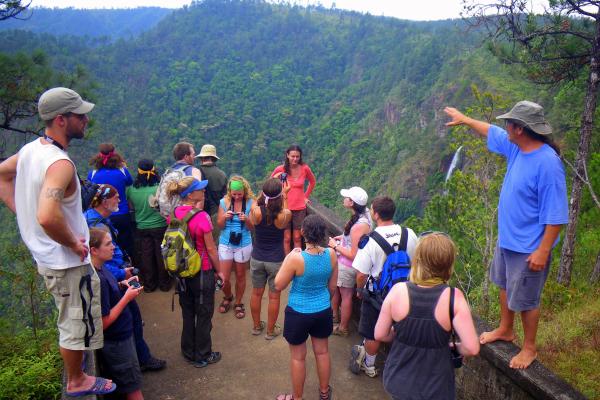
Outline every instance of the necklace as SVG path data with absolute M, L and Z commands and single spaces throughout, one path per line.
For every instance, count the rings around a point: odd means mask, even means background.
M 314 246 L 314 245 L 310 247 L 307 244 L 305 251 L 308 252 L 310 250 L 317 250 L 316 256 L 317 255 L 319 255 L 323 253 L 323 249 L 319 246 Z
M 64 146 L 63 146 L 58 142 L 54 139 L 50 137 L 45 134 L 43 136 L 45 140 L 49 142 L 51 144 L 64 151 Z

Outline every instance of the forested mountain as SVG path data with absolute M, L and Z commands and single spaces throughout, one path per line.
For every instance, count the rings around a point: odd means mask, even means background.
M 85 10 L 70 8 L 65 9 L 33 8 L 27 10 L 20 15 L 18 19 L 8 19 L 0 24 L 0 31 L 15 29 L 25 30 L 38 33 L 49 33 L 55 35 L 71 35 L 95 37 L 122 38 L 129 38 L 152 28 L 164 17 L 173 11 L 172 10 L 158 7 L 146 7 L 133 9 L 99 9 Z
M 329 206 L 339 203 L 339 187 L 361 184 L 370 194 L 387 193 L 403 202 L 398 218 L 416 212 L 442 168 L 441 162 L 448 154 L 440 113 L 444 104 L 451 103 L 465 104 L 470 100 L 470 84 L 475 83 L 487 87 L 489 82 L 510 74 L 480 48 L 480 39 L 475 33 L 467 33 L 461 21 L 413 22 L 335 10 L 274 5 L 258 1 L 206 0 L 173 12 L 151 29 L 134 38 L 103 45 L 73 38 L 9 31 L 0 39 L 0 52 L 30 51 L 37 46 L 47 52 L 56 68 L 69 70 L 82 63 L 97 83 L 94 136 L 79 155 L 82 161 L 93 153 L 95 143 L 112 140 L 133 164 L 142 156 L 157 158 L 165 166 L 170 160 L 170 148 L 177 140 L 188 138 L 199 146 L 208 142 L 216 145 L 223 159 L 223 168 L 230 173 L 241 173 L 255 183 L 262 180 L 282 158 L 283 151 L 290 143 L 299 143 L 306 151 L 306 159 L 314 169 L 319 183 L 313 195 Z M 527 92 L 527 87 L 513 84 L 495 87 L 502 92 L 518 86 L 520 92 Z M 534 100 L 543 101 L 537 92 Z

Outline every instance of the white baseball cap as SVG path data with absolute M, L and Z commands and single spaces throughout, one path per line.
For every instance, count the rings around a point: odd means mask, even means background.
M 355 186 L 348 189 L 341 189 L 340 194 L 344 197 L 349 198 L 355 203 L 362 206 L 366 205 L 368 201 L 368 195 L 364 189 Z

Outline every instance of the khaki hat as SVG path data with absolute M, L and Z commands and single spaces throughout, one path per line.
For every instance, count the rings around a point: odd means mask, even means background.
M 45 121 L 51 120 L 60 114 L 73 113 L 82 115 L 88 113 L 94 108 L 94 104 L 83 100 L 79 94 L 70 89 L 62 87 L 56 87 L 48 90 L 41 95 L 38 104 L 38 111 L 41 119 Z
M 207 144 L 202 146 L 200 153 L 196 156 L 196 158 L 205 157 L 213 157 L 217 159 L 221 159 L 217 156 L 215 145 Z
M 552 129 L 545 119 L 543 107 L 536 103 L 529 101 L 520 101 L 507 113 L 497 117 L 497 119 L 504 120 L 513 120 L 518 122 L 540 135 L 549 135 L 552 133 Z

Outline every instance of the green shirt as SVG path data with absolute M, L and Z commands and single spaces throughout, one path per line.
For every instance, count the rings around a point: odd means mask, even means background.
M 133 186 L 129 186 L 126 190 L 126 196 L 135 211 L 135 218 L 138 229 L 149 229 L 165 227 L 167 226 L 165 218 L 161 216 L 159 212 L 150 206 L 148 200 L 150 196 L 155 194 L 158 186 L 141 186 L 137 188 Z

